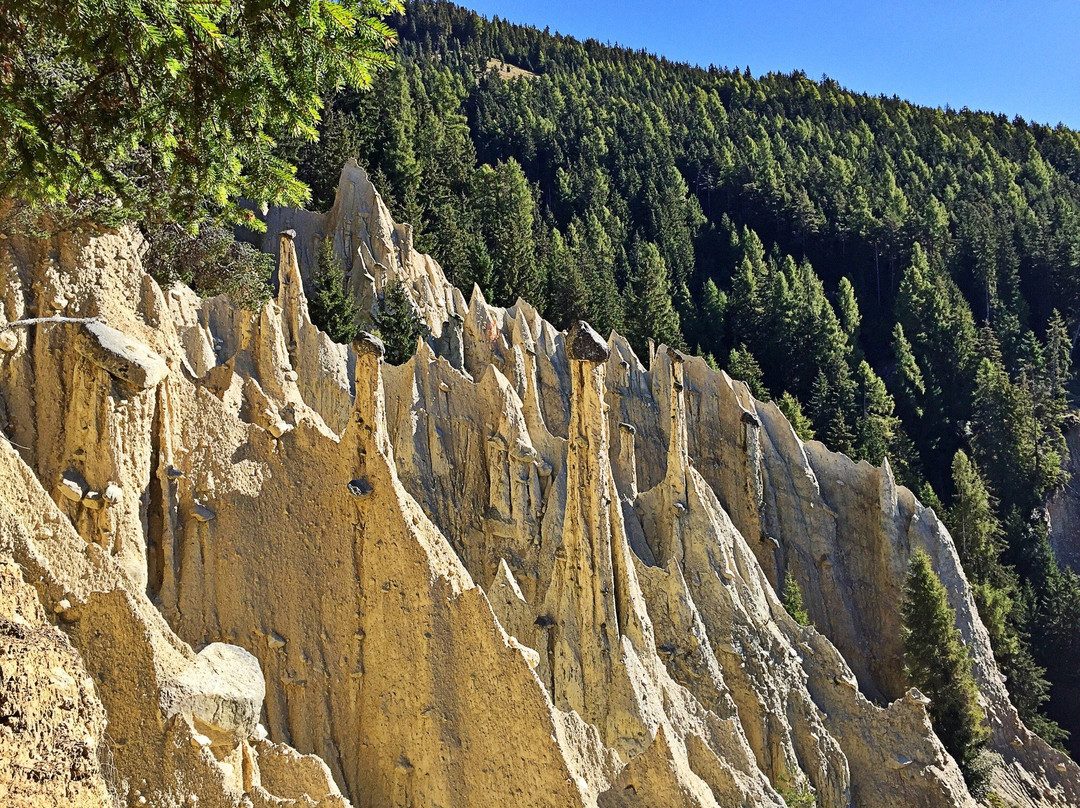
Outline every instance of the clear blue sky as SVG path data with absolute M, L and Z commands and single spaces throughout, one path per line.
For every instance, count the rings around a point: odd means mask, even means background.
M 934 2 L 887 2 L 743 0 L 673 0 L 665 4 L 635 0 L 457 0 L 487 16 L 495 16 L 582 38 L 593 38 L 701 65 L 750 66 L 753 75 L 802 69 L 811 79 L 826 74 L 857 93 L 896 95 L 919 104 L 999 112 L 1040 122 L 1080 128 L 1080 3 L 1075 0 L 938 0 Z

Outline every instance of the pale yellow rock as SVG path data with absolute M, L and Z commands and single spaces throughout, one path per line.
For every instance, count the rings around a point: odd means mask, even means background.
M 77 351 L 115 377 L 139 389 L 154 388 L 169 372 L 165 361 L 148 347 L 137 340 L 103 323 L 95 322 L 80 325 L 75 331 L 74 345 Z
M 949 535 L 890 473 L 801 442 L 775 406 L 754 401 L 745 386 L 674 350 L 651 345 L 646 368 L 622 337 L 558 333 L 524 300 L 505 310 L 450 287 L 436 261 L 415 251 L 410 227 L 395 223 L 364 172 L 349 164 L 330 214 L 271 210 L 266 246 L 279 257 L 277 299 L 255 314 L 177 287 L 165 294 L 141 270 L 134 231 L 63 235 L 43 244 L 14 235 L 0 243 L 0 322 L 19 319 L 62 289 L 68 314 L 103 318 L 124 339 L 120 347 L 58 324 L 39 330 L 32 353 L 21 342 L 0 361 L 5 432 L 25 454 L 0 441 L 0 551 L 14 557 L 77 650 L 107 717 L 122 804 L 285 807 L 283 803 L 373 806 L 782 806 L 781 792 L 812 791 L 822 807 L 975 806 L 928 721 L 925 699 L 905 688 L 896 605 L 911 550 L 923 546 L 945 584 L 975 664 L 999 756 L 993 786 L 1006 801 L 1020 806 L 1080 804 L 1080 770 L 1021 725 L 1003 687 Z M 409 363 L 389 368 L 376 341 L 336 346 L 311 323 L 304 288 L 321 238 L 331 238 L 343 259 L 365 323 L 386 284 L 401 280 L 434 334 Z M 775 591 L 785 572 L 796 576 L 817 629 L 799 627 L 783 610 Z M 77 665 L 61 665 L 67 678 L 82 683 Z
M 105 743 L 105 715 L 79 657 L 69 641 L 60 631 L 49 625 L 34 590 L 23 581 L 20 568 L 0 552 L 0 714 L 4 717 L 0 740 L 0 803 L 11 808 L 102 808 L 113 805 L 100 761 Z
M 171 807 L 196 803 L 213 808 L 237 808 L 244 804 L 245 781 L 259 781 L 254 720 L 261 704 L 262 678 L 256 661 L 239 648 L 216 643 L 198 655 L 174 635 L 144 595 L 104 550 L 86 545 L 8 444 L 0 442 L 0 575 L 0 630 L 8 624 L 7 639 L 0 637 L 0 665 L 5 680 L 0 695 L 6 715 L 21 715 L 20 735 L 0 734 L 0 789 L 6 806 L 101 806 L 149 804 Z M 342 808 L 348 803 L 325 782 L 310 795 L 303 789 L 313 783 L 310 761 L 279 746 L 271 788 L 259 788 L 249 804 L 263 808 L 282 808 L 279 786 L 293 799 Z M 43 621 L 42 605 L 62 615 L 66 636 Z M 37 592 L 22 583 L 20 573 L 37 581 Z

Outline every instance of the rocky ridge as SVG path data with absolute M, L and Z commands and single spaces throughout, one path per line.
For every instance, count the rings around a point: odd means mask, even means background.
M 266 245 L 278 258 L 278 297 L 258 313 L 239 312 L 224 299 L 201 300 L 183 286 L 163 291 L 140 268 L 140 238 L 128 230 L 0 240 L 0 324 L 56 315 L 73 321 L 1 327 L 0 555 L 6 562 L 0 601 L 17 589 L 21 611 L 61 652 L 59 664 L 22 645 L 0 645 L 6 689 L 8 655 L 36 673 L 14 692 L 22 703 L 64 697 L 81 705 L 63 727 L 46 723 L 31 732 L 82 732 L 66 768 L 83 804 L 211 805 L 352 805 L 770 806 L 813 790 L 820 806 L 974 806 L 927 718 L 924 696 L 903 686 L 897 603 L 910 552 L 923 546 L 946 586 L 972 654 L 999 758 L 993 787 L 1008 804 L 1080 805 L 1080 768 L 1022 726 L 1007 696 L 947 530 L 890 473 L 799 440 L 780 412 L 701 360 L 659 345 L 640 360 L 618 334 L 605 340 L 583 323 L 560 334 L 523 300 L 505 310 L 453 289 L 434 260 L 415 251 L 408 226 L 395 224 L 363 170 L 349 164 L 330 213 L 271 210 Z M 333 238 L 361 307 L 369 311 L 391 278 L 402 280 L 434 334 L 403 367 L 385 365 L 377 339 L 337 346 L 311 324 L 304 289 L 321 238 Z M 797 626 L 778 603 L 775 587 L 788 570 L 799 580 L 815 628 Z M 46 664 L 65 670 L 80 695 L 40 677 Z M 0 788 L 17 781 L 14 766 L 0 765 Z

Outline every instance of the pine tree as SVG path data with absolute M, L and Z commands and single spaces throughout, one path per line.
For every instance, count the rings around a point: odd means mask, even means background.
M 932 569 L 930 559 L 920 548 L 913 553 L 905 583 L 902 607 L 905 672 L 910 685 L 919 689 L 930 699 L 929 714 L 936 733 L 959 766 L 970 791 L 978 799 L 985 797 L 989 787 L 989 774 L 980 758 L 989 735 L 984 716 L 978 702 L 978 690 L 971 671 L 971 659 L 955 624 L 955 614 L 948 603 L 946 590 Z
M 589 208 L 584 218 L 574 217 L 567 226 L 565 238 L 574 265 L 588 291 L 588 316 L 584 318 L 601 334 L 606 335 L 612 330 L 623 329 L 625 301 L 616 282 L 616 254 L 623 251 L 617 247 L 607 229 L 620 230 L 622 225 L 604 209 Z M 631 335 L 632 326 L 627 330 L 627 334 L 636 350 L 643 350 L 644 343 L 635 343 Z
M 266 0 L 101 2 L 90 7 L 32 1 L 0 5 L 0 53 L 4 53 L 4 77 L 0 84 L 0 188 L 32 205 L 69 205 L 111 221 L 140 220 L 152 227 L 174 221 L 194 232 L 204 220 L 262 228 L 253 210 L 265 204 L 300 205 L 309 191 L 276 147 L 282 133 L 313 140 L 325 95 L 347 84 L 355 88 L 369 87 L 374 70 L 392 63 L 387 47 L 396 37 L 380 18 L 403 8 L 397 0 L 304 4 Z M 255 205 L 240 205 L 241 196 Z
M 589 291 L 581 274 L 580 268 L 573 259 L 561 234 L 557 229 L 553 229 L 548 236 L 542 258 L 545 267 L 543 271 L 547 281 L 547 304 L 546 316 L 557 328 L 564 329 L 577 320 L 588 319 Z
M 864 359 L 858 363 L 855 373 L 855 381 L 857 385 L 857 399 L 858 415 L 855 421 L 855 446 L 857 459 L 864 459 L 875 465 L 880 465 L 887 454 L 891 454 L 896 444 L 900 427 L 899 419 L 894 416 L 894 402 L 881 379 Z
M 314 292 L 310 300 L 309 309 L 312 321 L 336 343 L 347 344 L 351 342 L 357 332 L 356 319 L 358 312 L 356 305 L 345 284 L 343 265 L 334 250 L 332 238 L 324 238 L 319 245 L 317 268 L 313 280 Z
M 913 420 L 922 417 L 921 398 L 927 393 L 922 373 L 913 353 L 912 346 L 906 337 L 901 322 L 896 322 L 892 334 L 892 346 L 897 368 L 896 372 L 898 387 L 898 399 L 910 414 Z
M 1022 719 L 1050 743 L 1060 742 L 1066 735 L 1056 723 L 1040 713 L 1041 707 L 1049 699 L 1049 683 L 1044 679 L 1045 669 L 1038 666 L 1032 657 L 1027 637 L 1018 627 L 1025 623 L 1016 573 L 1000 561 L 1003 529 L 994 512 L 994 503 L 976 465 L 963 451 L 958 451 L 952 465 L 954 493 L 953 505 L 942 516 L 957 546 L 964 569 L 971 584 L 978 612 L 988 632 L 995 658 L 1006 676 L 1006 685 Z
M 729 308 L 733 338 L 743 342 L 760 337 L 762 321 L 764 317 L 764 307 L 760 299 L 759 277 L 750 258 L 744 258 L 737 266 L 732 282 L 731 292 L 729 296 Z
M 164 287 L 180 282 L 188 285 L 203 297 L 227 294 L 235 305 L 254 311 L 261 309 L 271 295 L 270 279 L 273 263 L 272 257 L 236 239 L 233 230 L 206 222 L 194 236 L 172 222 L 149 231 L 145 236 L 150 247 L 142 260 L 147 271 Z
M 536 249 L 533 229 L 536 215 L 532 190 L 519 163 L 512 158 L 493 166 L 483 165 L 475 172 L 473 183 L 473 195 L 479 227 L 487 253 L 491 258 L 493 275 L 490 286 L 486 288 L 495 304 L 511 306 L 518 297 L 533 301 L 538 300 L 544 285 L 536 259 Z
M 722 354 L 724 343 L 724 333 L 727 315 L 728 301 L 727 295 L 720 290 L 713 279 L 709 278 L 703 286 L 701 304 L 699 308 L 700 340 L 703 348 L 713 354 Z
M 379 144 L 382 158 L 378 166 L 388 178 L 390 191 L 388 201 L 394 217 L 402 221 L 418 223 L 422 222 L 418 199 L 421 176 L 421 167 L 415 155 L 416 133 L 416 115 L 410 91 L 409 71 L 401 65 L 387 73 L 385 81 L 379 92 L 371 94 L 379 107 L 377 115 L 381 130 Z
M 675 310 L 679 317 L 681 332 L 684 338 L 682 343 L 695 342 L 700 342 L 702 327 L 697 307 L 694 302 L 686 282 L 682 282 L 676 285 L 673 292 L 673 303 Z
M 427 336 L 429 331 L 401 282 L 396 280 L 387 285 L 380 303 L 376 319 L 379 335 L 383 341 L 386 349 L 386 361 L 393 366 L 405 363 L 413 356 L 419 340 Z
M 849 415 L 855 407 L 855 387 L 848 372 L 846 364 L 841 364 L 832 378 L 823 370 L 819 371 L 813 385 L 809 408 L 816 436 L 832 450 L 852 456 L 856 454 L 855 441 L 856 437 L 852 428 Z
M 1056 307 L 1048 324 L 1046 335 L 1046 369 L 1051 395 L 1056 398 L 1067 398 L 1068 387 L 1073 375 L 1071 369 L 1072 363 L 1071 359 L 1072 345 L 1066 324 Z
M 918 499 L 925 507 L 933 509 L 935 513 L 940 517 L 946 513 L 946 507 L 931 485 L 927 482 L 923 482 L 918 489 Z
M 319 128 L 319 140 L 315 142 L 304 142 L 298 146 L 297 153 L 298 170 L 296 176 L 311 188 L 311 198 L 307 206 L 309 210 L 320 211 L 328 210 L 333 204 L 337 185 L 343 166 L 349 158 L 358 158 L 363 147 L 356 118 L 340 109 L 332 107 L 324 116 Z
M 1061 460 L 1067 450 L 1061 430 L 1060 415 L 1054 399 L 1048 399 L 1040 382 L 1038 369 L 1023 370 L 1015 383 L 995 356 L 984 356 L 978 367 L 973 405 L 974 447 L 977 460 L 1006 507 L 1029 509 L 1035 506 L 1046 492 L 1059 482 L 1062 475 Z

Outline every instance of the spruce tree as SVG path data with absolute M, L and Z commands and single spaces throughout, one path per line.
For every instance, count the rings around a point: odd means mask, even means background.
M 1001 550 L 999 542 L 1001 529 L 993 510 L 993 502 L 977 467 L 963 451 L 958 450 L 952 462 L 952 475 L 954 490 L 953 504 L 947 514 L 943 514 L 957 547 L 967 575 L 976 582 L 989 581 Z
M 851 426 L 849 413 L 855 408 L 856 388 L 850 377 L 846 364 L 841 364 L 832 377 L 821 369 L 814 382 L 808 408 L 810 412 L 815 433 L 831 450 L 854 456 L 856 452 L 855 442 L 856 437 Z
M 494 166 L 483 165 L 476 171 L 473 181 L 473 196 L 480 231 L 483 235 L 484 245 L 493 265 L 493 276 L 491 284 L 486 290 L 495 304 L 507 306 L 512 305 L 519 296 L 527 300 L 537 301 L 544 288 L 536 258 L 536 248 L 534 236 L 535 203 L 532 190 L 519 163 L 511 158 Z
M 314 142 L 302 141 L 296 144 L 297 178 L 306 183 L 312 192 L 306 208 L 315 211 L 326 211 L 333 205 L 337 185 L 343 166 L 350 157 L 357 158 L 362 149 L 360 127 L 356 118 L 334 105 L 328 110 L 319 125 L 319 140 Z M 291 144 L 285 144 L 283 151 Z
M 734 339 L 741 341 L 753 340 L 760 337 L 762 321 L 764 317 L 764 308 L 760 299 L 759 276 L 755 270 L 755 266 L 749 258 L 745 258 L 738 264 L 733 277 L 728 310 L 730 314 L 730 326 Z
M 946 590 L 932 569 L 930 558 L 919 548 L 912 555 L 905 583 L 901 608 L 905 670 L 909 684 L 923 692 L 930 699 L 929 714 L 936 733 L 947 750 L 958 763 L 969 789 L 977 799 L 985 797 L 989 786 L 989 774 L 980 758 L 989 735 L 984 716 L 978 702 L 978 690 L 971 671 L 971 659 L 955 624 L 955 614 L 948 604 Z
M 918 499 L 925 507 L 932 508 L 939 517 L 946 513 L 946 507 L 930 484 L 924 481 L 920 486 L 918 490 Z
M 545 316 L 558 328 L 565 329 L 574 321 L 588 318 L 589 290 L 582 276 L 580 268 L 572 258 L 560 232 L 556 228 L 546 235 L 543 255 L 544 273 L 547 283 L 546 301 L 547 305 Z
M 988 632 L 995 658 L 1005 674 L 1007 689 L 1022 719 L 1050 743 L 1060 743 L 1067 735 L 1056 723 L 1040 713 L 1041 706 L 1049 699 L 1049 685 L 1044 676 L 1045 670 L 1033 660 L 1028 638 L 1020 627 L 1025 621 L 1021 594 L 1015 572 L 1001 562 L 1003 529 L 994 512 L 994 502 L 976 465 L 963 451 L 958 451 L 952 465 L 954 495 L 952 507 L 941 514 L 957 546 L 981 618 Z
M 900 429 L 899 419 L 894 416 L 894 402 L 881 379 L 864 359 L 858 363 L 855 373 L 855 381 L 857 385 L 857 403 L 858 415 L 855 421 L 855 446 L 857 459 L 864 459 L 875 465 L 880 465 L 887 454 L 892 454 Z
M 848 338 L 849 342 L 853 347 L 858 345 L 861 322 L 861 317 L 854 289 L 849 279 L 845 276 L 840 281 L 837 294 L 837 311 L 842 329 Z
M 309 303 L 309 311 L 312 321 L 335 342 L 342 344 L 350 344 L 357 330 L 355 323 L 358 310 L 346 286 L 343 265 L 335 253 L 332 240 L 324 237 L 319 246 L 317 267 L 313 279 L 314 291 Z
M 914 355 L 911 343 L 906 338 L 901 322 L 895 322 L 892 334 L 892 342 L 893 354 L 896 361 L 896 373 L 898 388 L 898 399 L 912 420 L 922 417 L 921 399 L 927 392 L 922 372 Z
M 587 321 L 601 334 L 606 336 L 613 330 L 619 330 L 624 328 L 625 300 L 616 281 L 616 274 L 626 275 L 629 271 L 626 266 L 626 253 L 621 244 L 617 245 L 608 230 L 621 230 L 623 225 L 612 217 L 605 209 L 590 209 L 584 218 L 571 221 L 567 231 L 567 243 L 574 261 L 589 292 Z M 628 338 L 633 331 L 631 324 L 627 331 Z M 617 265 L 617 256 L 621 256 L 621 267 Z
M 413 356 L 419 340 L 427 336 L 429 331 L 401 282 L 394 280 L 387 285 L 379 305 L 376 319 L 379 335 L 386 348 L 385 360 L 392 365 L 399 365 L 405 363 Z
M 703 348 L 714 355 L 721 354 L 724 346 L 723 338 L 727 315 L 728 301 L 727 295 L 719 289 L 713 279 L 709 278 L 703 286 L 701 303 L 699 308 L 700 338 Z
M 630 255 L 631 277 L 627 289 L 627 311 L 633 312 L 633 318 L 628 324 L 629 337 L 636 351 L 644 352 L 649 337 L 658 344 L 663 343 L 676 348 L 684 347 L 680 326 L 679 316 L 674 307 L 670 292 L 671 285 L 666 265 L 656 246 L 652 243 L 636 240 L 632 246 Z
M 153 227 L 174 221 L 194 232 L 205 219 L 262 229 L 254 210 L 265 204 L 299 205 L 309 192 L 277 149 L 277 139 L 286 133 L 313 140 L 325 97 L 345 84 L 359 89 L 369 86 L 375 69 L 392 63 L 387 47 L 396 38 L 381 18 L 402 8 L 396 0 L 301 4 L 268 0 L 188 0 L 76 4 L 29 1 L 0 4 L 0 52 L 4 57 L 0 86 L 0 185 L 5 196 L 21 199 L 33 206 L 68 205 L 82 217 L 92 213 L 109 222 L 139 220 Z M 255 205 L 240 205 L 241 196 Z
M 1046 374 L 1051 395 L 1056 398 L 1066 399 L 1069 384 L 1072 378 L 1071 364 L 1072 342 L 1065 322 L 1058 310 L 1054 309 L 1046 331 Z

